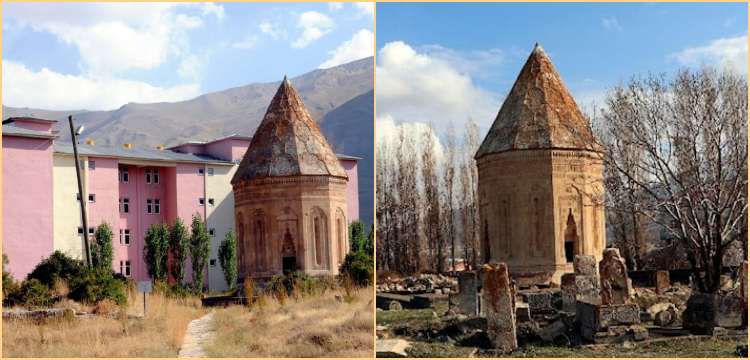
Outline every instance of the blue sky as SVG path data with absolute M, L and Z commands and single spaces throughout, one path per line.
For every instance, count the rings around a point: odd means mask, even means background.
M 636 75 L 665 72 L 670 74 L 680 67 L 696 67 L 702 64 L 714 65 L 745 74 L 747 67 L 747 4 L 736 3 L 678 4 L 514 4 L 508 3 L 486 4 L 413 4 L 379 3 L 377 7 L 378 87 L 378 116 L 382 119 L 395 122 L 432 122 L 438 130 L 449 120 L 456 124 L 471 116 L 486 130 L 535 43 L 540 42 L 555 64 L 563 79 L 583 108 L 601 100 L 609 88 Z
M 142 3 L 138 4 L 94 3 L 55 4 L 11 3 L 3 5 L 3 104 L 10 106 L 23 106 L 52 109 L 114 109 L 128 102 L 178 101 L 205 93 L 256 82 L 278 81 L 285 74 L 295 76 L 322 67 L 329 67 L 373 55 L 373 4 L 314 3 Z

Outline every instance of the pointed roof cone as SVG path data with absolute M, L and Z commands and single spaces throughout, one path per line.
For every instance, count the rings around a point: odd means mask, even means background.
M 234 184 L 240 181 L 263 177 L 271 177 L 305 175 L 325 175 L 346 178 L 346 173 L 332 149 L 306 108 L 301 98 L 285 77 L 281 83 L 252 139 L 250 144 L 231 182 Z
M 554 66 L 540 44 L 536 43 L 533 50 L 519 74 L 510 92 L 504 102 L 495 120 L 475 156 L 476 160 L 488 154 L 521 149 L 576 149 L 597 151 L 601 150 L 585 117 L 561 79 Z

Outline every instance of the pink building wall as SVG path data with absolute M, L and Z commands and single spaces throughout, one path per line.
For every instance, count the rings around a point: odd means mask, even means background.
M 88 226 L 95 228 L 105 222 L 109 224 L 113 232 L 113 248 L 117 249 L 119 242 L 119 230 L 120 215 L 118 211 L 119 183 L 118 185 L 118 162 L 116 159 L 88 157 L 89 162 L 87 173 L 87 191 L 89 195 L 95 194 L 95 202 L 87 202 L 87 210 Z M 119 262 L 113 262 L 113 268 L 119 270 Z M 92 160 L 94 163 L 94 168 L 90 168 Z
M 359 219 L 359 205 L 358 182 L 357 161 L 348 159 L 340 159 L 340 163 L 346 172 L 348 179 L 346 187 L 347 201 L 347 219 L 350 223 Z
M 22 279 L 44 258 L 50 255 L 53 249 L 52 139 L 3 136 L 3 243 L 3 252 L 8 256 L 10 273 L 17 279 Z
M 212 142 L 207 144 L 204 152 L 219 159 L 227 161 L 240 161 L 244 156 L 250 142 L 249 140 L 230 138 Z

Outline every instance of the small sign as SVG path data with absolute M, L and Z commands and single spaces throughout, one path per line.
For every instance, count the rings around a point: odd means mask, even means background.
M 152 290 L 152 282 L 150 281 L 139 281 L 137 284 L 138 291 L 144 293 L 150 293 Z

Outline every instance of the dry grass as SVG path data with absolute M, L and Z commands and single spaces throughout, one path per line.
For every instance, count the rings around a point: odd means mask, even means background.
M 261 297 L 252 309 L 240 306 L 235 306 L 217 310 L 214 319 L 214 327 L 217 332 L 212 343 L 204 347 L 209 357 L 372 357 L 374 344 L 373 291 L 371 287 L 359 290 L 351 290 L 351 301 L 344 301 L 344 291 L 330 291 L 324 295 L 298 298 L 290 297 L 284 299 L 283 305 L 274 297 Z
M 147 299 L 147 313 L 145 318 L 129 318 L 125 313 L 132 315 L 143 315 L 143 305 L 142 294 L 131 293 L 126 311 L 111 317 L 96 316 L 84 318 L 48 320 L 42 323 L 26 320 L 15 320 L 3 321 L 2 357 L 173 357 L 177 354 L 189 322 L 205 314 L 198 299 L 180 300 L 169 299 L 159 294 L 150 294 Z M 78 305 L 67 302 L 70 307 Z M 93 307 L 80 306 L 87 310 Z

